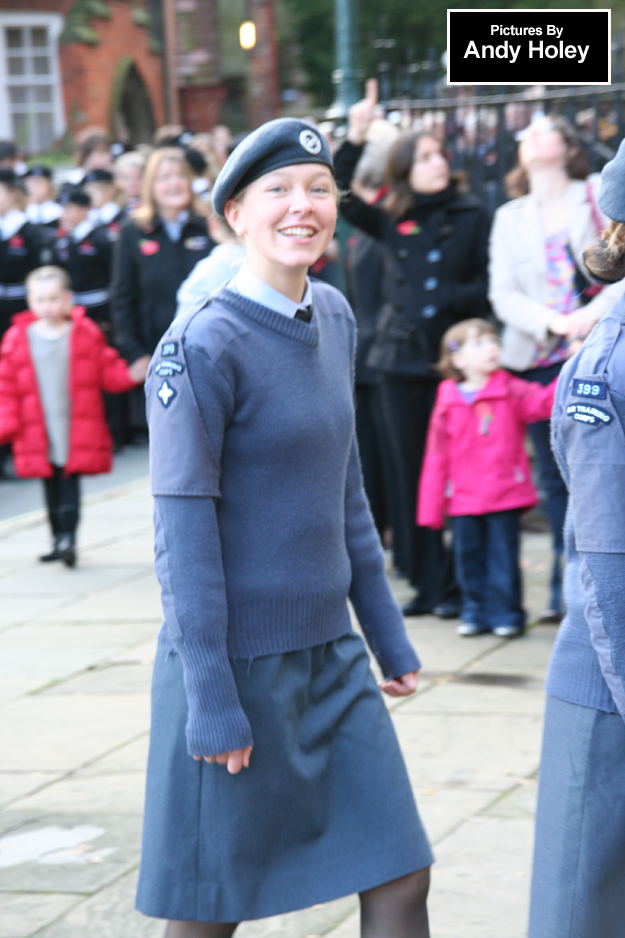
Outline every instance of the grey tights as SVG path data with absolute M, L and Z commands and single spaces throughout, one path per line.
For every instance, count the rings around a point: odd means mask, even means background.
M 430 879 L 429 867 L 366 891 L 360 894 L 361 910 L 361 938 L 430 938 L 426 903 Z M 231 938 L 238 924 L 169 921 L 164 938 Z

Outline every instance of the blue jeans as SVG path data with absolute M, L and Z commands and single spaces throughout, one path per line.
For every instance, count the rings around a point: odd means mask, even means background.
M 486 630 L 492 630 L 498 626 L 511 625 L 524 629 L 526 617 L 522 604 L 522 589 L 519 562 L 521 508 L 482 515 L 458 516 L 452 518 L 456 574 L 460 586 L 462 598 L 462 620 Z

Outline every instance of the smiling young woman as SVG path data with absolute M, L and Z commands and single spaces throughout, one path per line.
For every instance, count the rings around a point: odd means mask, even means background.
M 420 665 L 385 577 L 383 554 L 364 494 L 356 443 L 352 377 L 356 337 L 352 311 L 339 291 L 306 275 L 333 237 L 338 208 L 329 146 L 310 123 L 283 118 L 258 128 L 231 154 L 215 183 L 212 205 L 244 242 L 248 256 L 237 275 L 201 308 L 178 317 L 161 341 L 148 375 L 147 392 L 156 529 L 156 568 L 165 612 L 154 670 L 152 724 L 138 907 L 144 914 L 168 919 L 166 938 L 229 938 L 241 921 L 275 915 L 359 891 L 365 938 L 428 938 L 426 901 L 432 855 L 421 824 L 394 731 L 379 690 L 399 697 L 415 692 Z M 363 640 L 351 628 L 348 597 L 384 676 L 377 687 Z

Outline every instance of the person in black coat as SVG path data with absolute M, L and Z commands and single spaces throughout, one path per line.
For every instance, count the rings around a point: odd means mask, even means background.
M 345 219 L 383 244 L 384 269 L 382 283 L 383 309 L 366 363 L 381 372 L 381 401 L 389 435 L 401 512 L 393 537 L 417 594 L 404 610 L 406 616 L 435 612 L 445 617 L 456 614 L 457 594 L 451 558 L 440 533 L 415 526 L 416 495 L 427 431 L 439 377 L 436 367 L 442 336 L 449 327 L 462 320 L 487 315 L 487 268 L 490 219 L 486 210 L 473 196 L 460 192 L 452 179 L 439 140 L 426 133 L 403 135 L 391 148 L 387 168 L 389 191 L 383 205 L 369 205 L 350 192 L 340 204 Z M 350 110 L 347 140 L 335 155 L 335 170 L 338 189 L 348 190 L 377 104 L 377 81 L 367 82 L 367 97 Z
M 182 151 L 177 148 L 160 148 L 151 155 L 147 165 L 143 185 L 143 204 L 121 228 L 115 251 L 113 283 L 113 313 L 117 346 L 130 364 L 141 359 L 146 369 L 159 340 L 175 316 L 177 290 L 199 260 L 207 256 L 215 245 L 208 234 L 206 219 L 195 214 L 191 174 Z
M 367 360 L 375 335 L 377 321 L 382 308 L 383 250 L 380 241 L 357 229 L 348 239 L 345 260 L 346 292 L 356 320 L 358 331 L 355 367 L 356 429 L 365 489 L 377 529 L 382 537 L 393 512 L 393 500 L 394 489 L 391 463 L 388 458 L 389 447 L 381 412 L 379 396 L 379 372 L 368 365 Z M 388 146 L 368 145 L 359 162 L 354 175 L 353 188 L 364 201 L 370 204 L 378 202 L 382 196 L 383 178 Z M 396 553 L 395 562 L 399 568 L 402 564 L 402 557 Z

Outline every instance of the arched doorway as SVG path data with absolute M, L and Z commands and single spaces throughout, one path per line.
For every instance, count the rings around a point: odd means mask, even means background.
M 117 67 L 111 104 L 111 132 L 114 137 L 134 146 L 138 144 L 151 142 L 156 127 L 152 103 L 145 82 L 131 57 L 124 57 Z

